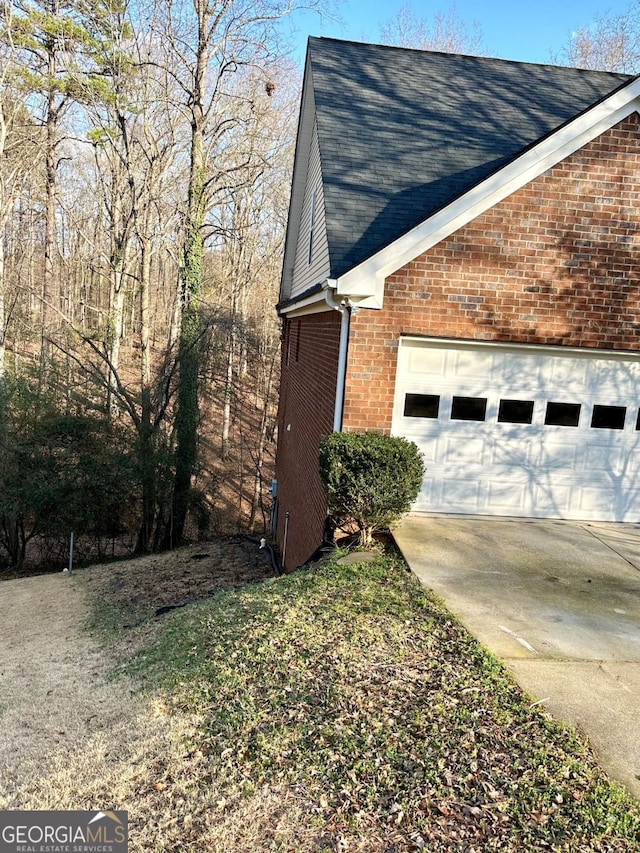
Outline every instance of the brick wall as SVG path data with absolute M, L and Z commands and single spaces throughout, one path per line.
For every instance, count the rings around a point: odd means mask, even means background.
M 278 426 L 278 445 L 276 466 L 279 506 L 277 542 L 282 551 L 284 541 L 285 513 L 289 512 L 286 558 L 286 568 L 294 568 L 303 563 L 320 545 L 323 526 L 326 515 L 326 503 L 318 472 L 318 450 L 321 436 L 333 432 L 333 424 L 341 316 L 337 310 L 285 320 L 283 330 L 282 369 Z
M 383 310 L 362 310 L 352 317 L 344 422 L 344 429 L 390 431 L 398 340 L 402 334 L 627 350 L 639 349 L 640 317 L 640 139 L 638 114 L 634 114 L 388 278 Z

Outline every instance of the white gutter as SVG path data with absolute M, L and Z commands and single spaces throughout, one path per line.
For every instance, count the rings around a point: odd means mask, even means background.
M 306 298 L 294 301 L 287 307 L 280 309 L 279 313 L 289 317 L 294 317 L 298 314 L 306 314 L 324 311 L 326 310 L 325 303 L 324 292 L 319 290 Z
M 345 390 L 348 346 L 350 326 L 351 308 L 349 300 L 344 299 L 339 302 L 335 300 L 334 295 L 337 284 L 335 280 L 328 279 L 325 283 L 324 294 L 327 305 L 341 313 L 341 321 L 337 376 L 333 426 L 334 432 L 342 432 L 342 426 Z

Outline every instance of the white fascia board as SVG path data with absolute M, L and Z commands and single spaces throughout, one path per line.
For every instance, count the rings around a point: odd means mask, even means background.
M 294 301 L 290 305 L 279 310 L 280 315 L 290 318 L 330 310 L 336 310 L 341 307 L 335 299 L 335 284 L 333 280 L 327 280 L 323 288 L 303 299 Z M 375 297 L 360 297 L 356 295 L 343 302 L 343 306 L 354 308 L 367 308 L 378 309 L 382 307 L 382 303 Z
M 383 307 L 384 295 L 384 277 L 379 281 L 374 278 L 368 278 L 362 277 L 355 281 L 351 281 L 348 291 L 341 289 L 341 283 L 344 279 L 344 277 L 337 279 L 336 292 L 336 297 L 343 297 L 347 299 L 353 304 L 363 308 L 380 309 Z
M 338 279 L 337 294 L 344 296 L 356 295 L 373 297 L 382 306 L 385 278 L 428 250 L 519 189 L 636 111 L 640 111 L 640 78 L 634 78 L 629 84 L 558 130 L 499 171 L 486 179 L 455 201 Z
M 465 339 L 411 335 L 401 335 L 399 339 L 399 347 L 420 344 L 434 348 L 477 349 L 498 349 L 518 352 L 526 350 L 536 353 L 547 353 L 551 356 L 581 357 L 588 358 L 612 357 L 621 361 L 640 361 L 640 351 L 604 349 L 592 347 L 582 347 L 562 345 L 532 344 L 504 341 L 498 341 L 475 339 Z

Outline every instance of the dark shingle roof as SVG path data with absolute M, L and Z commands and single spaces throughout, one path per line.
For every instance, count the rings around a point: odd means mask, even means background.
M 523 151 L 630 80 L 625 75 L 405 49 L 320 38 L 309 39 L 309 69 L 312 76 L 317 117 L 332 278 L 340 276 L 387 245 L 507 163 Z

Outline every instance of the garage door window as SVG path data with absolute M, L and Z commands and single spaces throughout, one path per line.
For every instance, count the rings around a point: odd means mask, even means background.
M 521 424 L 532 424 L 534 401 L 526 400 L 500 399 L 498 417 L 498 422 Z
M 548 402 L 545 417 L 545 425 L 553 425 L 577 427 L 579 423 L 581 405 L 573 403 L 553 402 Z
M 474 398 L 470 397 L 454 396 L 452 403 L 451 420 L 484 421 L 485 419 L 487 402 L 487 398 Z
M 594 404 L 591 422 L 591 428 L 623 430 L 624 428 L 626 413 L 626 407 L 622 406 L 609 406 Z
M 437 418 L 439 411 L 440 395 L 406 394 L 405 396 L 404 417 Z

